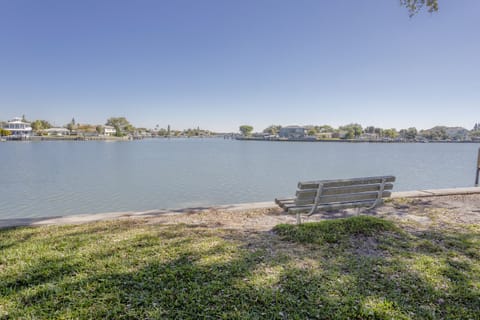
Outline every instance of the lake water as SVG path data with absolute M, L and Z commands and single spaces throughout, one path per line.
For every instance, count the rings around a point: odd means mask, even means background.
M 138 141 L 121 142 L 89 141 L 21 142 L 0 142 L 0 218 L 29 217 L 123 211 L 137 211 L 172 208 L 193 207 L 259 201 L 271 201 L 276 197 L 294 195 L 297 182 L 301 180 L 330 179 L 392 174 L 398 178 L 393 191 L 473 186 L 479 144 L 428 143 L 423 144 L 260 142 L 213 139 L 149 139 Z

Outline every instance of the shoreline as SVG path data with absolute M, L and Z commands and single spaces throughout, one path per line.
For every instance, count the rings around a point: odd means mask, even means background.
M 29 226 L 65 225 L 86 223 L 125 218 L 152 218 L 166 216 L 174 216 L 199 213 L 206 211 L 224 211 L 228 212 L 239 211 L 275 209 L 279 208 L 274 201 L 266 201 L 264 202 L 257 202 L 211 206 L 170 209 L 164 209 L 141 211 L 112 212 L 72 215 L 68 216 L 54 216 L 23 218 L 12 218 L 0 219 L 0 229 Z M 480 194 L 480 187 L 464 187 L 460 188 L 432 189 L 392 192 L 391 199 L 407 198 L 423 198 L 462 195 L 469 195 Z
M 270 139 L 260 138 L 236 137 L 235 140 L 244 141 L 250 141 L 273 142 L 324 142 L 333 143 L 337 142 L 342 143 L 403 143 L 417 143 L 421 144 L 426 143 L 475 143 L 479 144 L 480 140 L 460 140 L 456 141 L 452 140 L 437 140 L 417 141 L 383 140 L 373 140 L 351 139 L 301 139 L 303 138 L 295 139 L 284 139 L 274 138 Z
M 307 139 L 303 138 L 293 139 L 269 138 L 271 139 L 251 137 L 233 137 L 229 135 L 219 135 L 215 136 L 169 136 L 171 137 L 161 136 L 154 137 L 146 136 L 125 136 L 121 137 L 109 136 L 32 136 L 27 138 L 11 137 L 1 137 L 1 142 L 26 141 L 38 142 L 41 141 L 126 141 L 150 139 L 215 139 L 232 140 L 245 141 L 268 142 L 312 142 L 319 143 L 323 142 L 328 143 L 367 143 L 408 144 L 438 143 L 455 144 L 480 144 L 480 140 L 428 140 L 424 141 L 400 140 L 375 140 L 353 139 Z

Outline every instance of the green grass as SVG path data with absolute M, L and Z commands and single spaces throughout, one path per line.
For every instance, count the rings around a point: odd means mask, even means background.
M 480 226 L 465 227 L 463 231 L 434 230 L 413 233 L 389 221 L 368 217 L 355 217 L 296 226 L 282 225 L 275 228 L 275 233 L 244 232 L 179 225 L 174 226 L 148 225 L 141 221 L 113 221 L 76 226 L 0 229 L 0 319 L 240 319 L 418 319 L 478 319 L 480 314 Z
M 345 219 L 328 220 L 320 222 L 306 223 L 299 225 L 282 224 L 275 227 L 274 231 L 283 236 L 287 240 L 303 243 L 321 244 L 326 243 L 339 243 L 348 239 L 352 236 L 359 236 L 357 235 L 369 236 L 376 235 L 378 232 L 391 231 L 401 232 L 399 228 L 395 226 L 393 222 L 369 216 L 358 216 Z

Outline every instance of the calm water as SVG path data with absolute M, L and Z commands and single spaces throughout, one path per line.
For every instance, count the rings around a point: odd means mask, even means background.
M 29 217 L 122 211 L 136 211 L 272 200 L 276 197 L 293 195 L 299 180 L 347 178 L 363 176 L 391 174 L 398 176 L 394 191 L 435 188 L 473 186 L 478 144 L 405 144 L 262 142 L 237 141 L 218 139 L 154 139 L 150 140 L 123 142 L 10 142 L 0 143 L 0 218 L 15 217 Z

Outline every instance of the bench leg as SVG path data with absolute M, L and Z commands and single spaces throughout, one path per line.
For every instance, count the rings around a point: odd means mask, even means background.
M 361 209 L 359 206 L 357 209 L 356 207 L 356 215 L 359 216 Z
M 382 196 L 383 198 L 384 187 L 385 189 L 386 178 L 383 178 L 381 184 L 380 188 L 378 192 L 377 198 L 373 204 L 373 205 L 367 208 L 366 210 L 370 210 L 374 208 L 378 205 L 382 203 L 383 201 Z
M 297 225 L 300 225 L 301 223 L 301 214 L 299 213 L 296 214 L 296 219 Z

